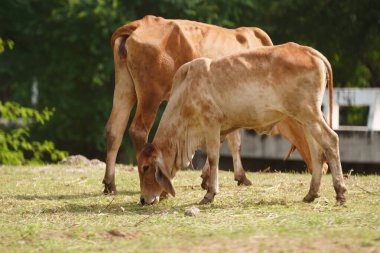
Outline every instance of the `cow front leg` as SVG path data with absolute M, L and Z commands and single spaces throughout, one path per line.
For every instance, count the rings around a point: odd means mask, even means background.
M 241 147 L 241 139 L 240 130 L 235 130 L 226 136 L 232 156 L 233 160 L 234 174 L 234 178 L 237 183 L 240 187 L 240 185 L 248 186 L 252 185 L 251 181 L 247 178 L 244 170 L 242 165 L 240 153 Z
M 216 134 L 212 133 L 209 134 L 211 135 L 206 142 L 207 148 L 207 154 L 210 167 L 209 182 L 206 195 L 204 197 L 201 201 L 200 204 L 202 205 L 212 203 L 216 194 L 219 192 L 218 173 L 219 154 L 220 142 L 219 138 L 215 137 L 219 137 L 219 132 L 216 132 Z
M 141 104 L 138 104 L 134 119 L 129 130 L 129 132 L 135 152 L 136 152 L 136 159 L 145 144 L 147 143 L 148 139 L 149 133 L 154 122 L 156 115 L 158 109 L 161 101 L 158 96 L 154 98 L 142 98 Z
M 251 181 L 246 177 L 245 171 L 243 168 L 240 155 L 240 149 L 241 139 L 239 130 L 236 130 L 226 136 L 232 156 L 233 160 L 234 176 L 235 181 L 237 181 L 238 186 L 248 186 L 252 185 Z M 202 170 L 202 174 L 201 176 L 202 180 L 201 187 L 205 190 L 209 189 L 208 188 L 210 177 L 210 166 L 207 158 L 205 165 Z
M 202 170 L 202 174 L 201 175 L 202 181 L 201 185 L 202 189 L 207 190 L 209 186 L 210 174 L 210 167 L 208 159 L 207 158 L 204 166 Z

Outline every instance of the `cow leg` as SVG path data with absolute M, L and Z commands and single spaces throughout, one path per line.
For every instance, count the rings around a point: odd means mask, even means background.
M 241 138 L 239 130 L 238 130 L 226 135 L 233 159 L 234 174 L 234 178 L 238 183 L 238 185 L 243 185 L 247 186 L 252 185 L 251 181 L 246 177 L 245 172 L 242 165 L 240 154 L 240 148 Z M 202 180 L 201 187 L 206 190 L 209 184 L 210 166 L 207 158 L 205 165 L 202 170 L 202 174 L 201 176 Z
M 137 156 L 145 144 L 147 143 L 149 134 L 150 131 L 155 119 L 157 111 L 161 102 L 161 99 L 158 95 L 154 97 L 153 96 L 148 99 L 139 99 L 137 108 L 134 119 L 129 130 L 129 133 Z
M 240 130 L 235 130 L 226 136 L 232 156 L 233 160 L 234 174 L 234 178 L 238 185 L 243 185 L 247 186 L 252 185 L 251 181 L 247 178 L 244 170 L 242 164 L 240 155 L 241 143 L 241 139 Z
M 202 181 L 201 185 L 202 189 L 207 190 L 209 185 L 210 173 L 210 167 L 208 159 L 206 159 L 205 165 L 203 167 L 201 176 L 202 180 Z
M 344 181 L 341 165 L 340 159 L 339 148 L 339 140 L 338 136 L 327 124 L 323 119 L 323 115 L 320 115 L 319 119 L 309 125 L 310 132 L 314 138 L 320 145 L 326 157 L 330 167 L 332 175 L 334 188 L 336 193 L 336 198 L 337 202 L 342 204 L 346 201 L 344 194 L 346 191 L 346 187 Z
M 309 172 L 312 172 L 312 167 L 313 167 L 311 159 L 311 156 L 308 143 L 306 139 L 305 132 L 301 124 L 300 124 L 295 120 L 290 118 L 286 118 L 280 122 L 276 125 L 277 133 L 278 134 L 286 138 L 290 143 L 294 145 L 302 158 L 305 162 L 307 166 Z
M 310 164 L 308 164 L 309 168 L 312 172 L 312 178 L 310 186 L 310 189 L 308 193 L 304 198 L 303 201 L 309 203 L 313 201 L 320 196 L 320 187 L 322 174 L 323 154 L 322 150 L 319 145 L 314 139 L 312 135 L 309 133 L 307 129 L 304 129 L 306 130 L 302 132 L 305 134 L 305 139 L 307 140 L 308 146 L 308 150 L 310 153 Z
M 302 125 L 295 120 L 291 118 L 287 118 L 276 124 L 275 128 L 277 132 L 274 134 L 278 134 L 284 137 L 291 143 L 295 146 L 300 155 L 305 162 L 307 166 L 309 172 L 312 173 L 313 165 L 311 160 L 311 156 L 308 142 L 306 139 L 305 133 Z M 323 174 L 326 174 L 328 165 L 324 162 L 322 168 Z M 289 159 L 288 155 L 285 159 Z
M 208 204 L 212 202 L 213 202 L 215 196 L 219 191 L 218 174 L 219 154 L 220 144 L 219 131 L 210 131 L 208 136 L 206 140 L 207 152 L 208 159 L 210 167 L 209 181 L 209 185 L 206 194 L 200 203 L 201 204 Z
M 115 164 L 117 155 L 129 117 L 132 108 L 136 100 L 136 98 L 133 81 L 127 68 L 126 61 L 119 59 L 117 51 L 119 42 L 117 39 L 115 46 L 115 86 L 112 110 L 105 129 L 107 153 L 106 158 L 106 168 L 103 182 L 104 186 L 104 194 L 116 194 L 115 175 Z

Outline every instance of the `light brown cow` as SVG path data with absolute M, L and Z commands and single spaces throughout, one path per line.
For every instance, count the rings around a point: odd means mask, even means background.
M 227 29 L 197 22 L 182 20 L 169 20 L 152 16 L 147 16 L 142 19 L 127 24 L 117 29 L 111 39 L 114 54 L 115 76 L 115 87 L 112 111 L 106 127 L 107 151 L 106 168 L 103 182 L 105 186 L 104 193 L 116 193 L 115 176 L 115 161 L 132 107 L 137 101 L 137 110 L 129 132 L 137 155 L 147 141 L 147 137 L 155 118 L 158 107 L 163 100 L 168 100 L 175 71 L 183 64 L 199 57 L 206 57 L 214 59 L 234 53 L 256 47 L 273 45 L 268 35 L 260 29 L 252 27 L 243 27 L 236 29 Z M 298 150 L 310 170 L 311 166 L 310 153 L 304 138 L 297 128 L 297 123 L 291 119 L 278 125 L 278 133 L 290 140 Z M 227 136 L 233 159 L 235 180 L 240 184 L 251 185 L 250 181 L 246 178 L 239 154 L 240 146 L 240 136 L 238 131 L 234 131 Z M 207 187 L 209 170 L 206 164 L 202 174 L 203 179 L 202 186 Z
M 310 149 L 312 168 L 312 178 L 309 192 L 304 198 L 304 202 L 310 202 L 319 196 L 322 166 L 325 156 L 330 165 L 337 201 L 341 203 L 345 201 L 344 194 L 346 190 L 341 167 L 337 134 L 327 124 L 320 109 L 327 79 L 328 81 L 330 100 L 333 86 L 331 66 L 327 59 L 317 51 L 309 47 L 300 46 L 294 43 L 290 43 L 279 46 L 263 47 L 229 56 L 213 61 L 207 58 L 200 58 L 184 65 L 178 70 L 174 78 L 171 96 L 152 144 L 146 144 L 139 156 L 141 203 L 157 203 L 162 190 L 175 195 L 171 181 L 178 170 L 189 162 L 195 150 L 200 148 L 206 150 L 210 165 L 210 184 L 201 204 L 211 203 L 218 192 L 218 168 L 220 144 L 226 134 L 239 128 L 250 128 L 261 134 L 271 134 L 274 127 L 281 121 L 291 119 L 299 122 Z

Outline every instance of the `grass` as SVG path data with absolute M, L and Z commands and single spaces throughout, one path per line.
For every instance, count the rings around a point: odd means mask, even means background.
M 321 191 L 321 197 L 311 204 L 306 204 L 300 201 L 307 192 L 311 176 L 307 174 L 277 173 L 247 173 L 254 184 L 250 187 L 237 187 L 230 172 L 220 172 L 220 192 L 213 204 L 205 206 L 197 206 L 205 193 L 199 186 L 201 181 L 199 171 L 182 171 L 178 173 L 174 182 L 177 197 L 168 199 L 154 206 L 139 206 L 138 177 L 136 170 L 126 167 L 117 169 L 117 183 L 119 194 L 115 196 L 103 196 L 101 181 L 104 169 L 74 167 L 58 165 L 38 167 L 0 167 L 0 188 L 1 198 L 0 221 L 0 252 L 256 252 L 380 252 L 380 176 L 361 176 L 351 175 L 346 181 L 349 191 L 347 195 L 347 204 L 343 206 L 336 205 L 332 184 L 331 175 L 324 176 Z M 184 215 L 185 208 L 196 206 L 201 210 L 197 217 L 189 217 Z

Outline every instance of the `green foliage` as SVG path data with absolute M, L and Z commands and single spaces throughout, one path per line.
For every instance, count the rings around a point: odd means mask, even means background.
M 40 164 L 45 160 L 54 162 L 62 159 L 67 156 L 67 152 L 58 150 L 55 147 L 54 143 L 50 141 L 43 141 L 42 143 L 38 141 L 30 141 L 30 130 L 29 126 L 35 123 L 42 124 L 42 125 L 49 121 L 53 114 L 54 110 L 50 110 L 46 108 L 40 112 L 34 109 L 23 107 L 14 102 L 7 102 L 3 104 L 0 100 L 0 118 L 4 121 L 5 125 L 16 125 L 16 127 L 9 126 L 7 130 L 6 126 L 0 130 L 0 164 L 10 164 L 14 165 L 31 164 Z
M 341 107 L 339 111 L 339 120 L 340 125 L 351 126 L 367 126 L 367 123 L 369 111 L 369 107 L 367 106 L 347 106 L 345 107 Z
M 333 65 L 335 86 L 350 87 L 354 86 L 367 87 L 380 87 L 380 32 L 378 28 L 380 21 L 380 1 L 362 0 L 331 1 L 327 0 L 315 1 L 287 0 L 276 1 L 258 0 L 143 0 L 47 0 L 3 0 L 0 9 L 0 36 L 15 42 L 14 50 L 6 50 L 0 57 L 0 101 L 16 101 L 24 105 L 30 105 L 31 85 L 34 79 L 38 82 L 39 92 L 38 109 L 45 107 L 56 108 L 55 116 L 34 134 L 38 137 L 50 139 L 60 147 L 74 153 L 78 152 L 88 156 L 104 157 L 105 148 L 103 134 L 105 125 L 111 110 L 114 84 L 112 52 L 109 41 L 113 32 L 118 26 L 149 14 L 171 18 L 190 19 L 228 27 L 247 26 L 257 26 L 268 32 L 275 44 L 292 41 L 314 47 L 326 55 Z M 8 40 L 0 40 L 0 49 L 14 47 Z
M 11 51 L 6 51 L 0 58 L 0 99 L 4 101 L 16 101 L 25 105 L 30 105 L 31 85 L 34 79 L 38 82 L 39 93 L 37 108 L 41 109 L 46 106 L 50 108 L 56 108 L 56 116 L 35 134 L 40 138 L 44 137 L 52 140 L 60 147 L 74 152 L 89 153 L 93 154 L 104 149 L 103 133 L 107 118 L 111 109 L 113 89 L 113 65 L 112 52 L 109 41 L 113 31 L 119 25 L 127 21 L 126 17 L 122 13 L 126 8 L 120 7 L 117 1 L 63 1 L 59 0 L 45 1 L 12 1 L 3 1 L 0 11 L 0 30 L 18 46 Z
M 14 46 L 14 42 L 13 41 L 8 39 L 6 40 L 5 40 L 0 37 L 0 54 L 2 54 L 5 50 L 7 47 L 12 50 Z

